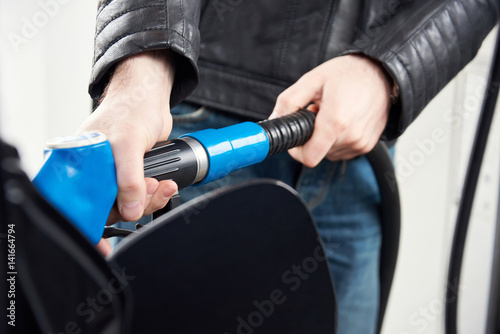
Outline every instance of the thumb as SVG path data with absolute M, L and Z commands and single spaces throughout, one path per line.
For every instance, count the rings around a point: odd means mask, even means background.
M 144 147 L 141 145 L 139 140 L 131 140 L 113 144 L 113 153 L 115 160 L 118 187 L 117 206 L 120 213 L 123 218 L 128 221 L 135 221 L 141 218 L 143 214 L 146 194 L 146 186 L 144 178 L 143 161 Z

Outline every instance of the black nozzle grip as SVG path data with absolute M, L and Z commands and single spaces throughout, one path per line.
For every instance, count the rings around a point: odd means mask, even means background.
M 314 128 L 315 114 L 307 109 L 301 109 L 296 112 L 282 117 L 270 120 L 265 120 L 258 123 L 265 131 L 269 140 L 269 151 L 268 155 L 273 155 L 304 144 L 310 139 Z
M 144 157 L 144 169 L 145 177 L 152 177 L 158 180 L 172 180 L 177 183 L 179 190 L 192 185 L 196 178 L 198 167 L 196 154 L 192 148 L 182 139 L 175 139 L 164 142 L 161 142 L 154 146 L 152 150 L 146 153 Z

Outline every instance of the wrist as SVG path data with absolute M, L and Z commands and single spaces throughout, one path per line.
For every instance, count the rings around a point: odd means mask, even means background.
M 126 94 L 136 96 L 145 102 L 157 103 L 168 107 L 175 74 L 174 58 L 172 52 L 168 50 L 152 50 L 133 55 L 123 60 L 118 63 L 104 92 L 101 100 L 108 97 L 120 96 Z
M 391 75 L 381 62 L 375 59 L 370 57 L 363 54 L 355 54 L 355 56 L 363 58 L 370 63 L 376 70 L 380 75 L 385 85 L 388 89 L 388 95 L 390 105 L 396 104 L 399 98 L 399 87 Z

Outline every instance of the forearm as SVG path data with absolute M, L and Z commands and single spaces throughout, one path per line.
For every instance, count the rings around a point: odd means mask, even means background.
M 188 95 L 196 87 L 198 80 L 198 71 L 196 63 L 199 53 L 199 33 L 198 28 L 200 12 L 200 1 L 192 1 L 170 0 L 166 1 L 152 0 L 126 0 L 124 1 L 110 1 L 100 6 L 97 15 L 95 44 L 94 51 L 94 61 L 89 89 L 91 95 L 95 100 L 100 98 L 117 64 L 122 60 L 149 50 L 172 50 L 176 63 L 176 75 L 172 89 L 170 101 L 171 106 L 177 103 Z
M 175 62 L 174 57 L 171 51 L 163 50 L 156 50 L 154 51 L 147 51 L 133 55 L 119 62 L 101 97 L 101 102 L 105 99 L 113 101 L 115 104 L 119 102 L 131 107 L 139 103 L 152 103 L 158 106 L 153 111 L 170 113 L 170 106 L 169 102 L 175 75 Z

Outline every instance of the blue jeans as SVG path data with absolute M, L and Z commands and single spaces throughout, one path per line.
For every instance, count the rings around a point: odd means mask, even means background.
M 379 209 L 380 197 L 375 177 L 367 160 L 363 157 L 346 162 L 332 162 L 324 159 L 317 167 L 309 169 L 294 160 L 285 152 L 268 158 L 262 163 L 236 171 L 218 182 L 216 186 L 210 183 L 203 186 L 186 188 L 179 193 L 184 202 L 217 186 L 230 184 L 253 178 L 272 178 L 281 180 L 295 188 L 306 203 L 313 216 L 325 246 L 337 296 L 338 306 L 338 334 L 368 334 L 375 333 L 379 298 L 379 254 L 381 238 Z M 170 138 L 176 138 L 183 134 L 208 128 L 218 128 L 245 121 L 243 118 L 187 104 L 182 104 L 172 109 L 174 120 L 174 128 Z

